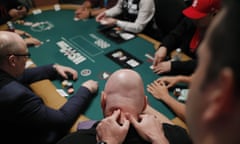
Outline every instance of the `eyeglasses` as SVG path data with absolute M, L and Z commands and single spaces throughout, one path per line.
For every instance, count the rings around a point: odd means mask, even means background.
M 30 53 L 27 53 L 23 54 L 8 54 L 8 56 L 12 55 L 17 56 L 22 56 L 30 58 L 31 56 L 31 54 Z

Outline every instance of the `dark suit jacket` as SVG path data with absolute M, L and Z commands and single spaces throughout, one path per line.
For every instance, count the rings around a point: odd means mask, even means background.
M 56 72 L 51 65 L 46 65 L 48 66 L 43 66 L 26 70 L 20 79 L 16 79 L 12 77 L 3 71 L 0 70 L 0 133 L 1 141 L 4 141 L 10 144 L 14 141 L 19 143 L 30 144 L 44 144 L 55 143 L 58 139 L 62 137 L 68 132 L 75 121 L 85 108 L 90 99 L 92 95 L 88 89 L 84 87 L 80 87 L 76 93 L 58 110 L 55 110 L 45 106 L 41 98 L 34 94 L 27 86 L 30 83 L 44 79 L 49 79 L 53 80 L 58 76 Z
M 57 143 L 58 144 L 79 144 L 77 143 L 86 144 L 95 144 L 97 143 L 96 138 L 96 129 L 98 122 L 97 122 L 89 129 L 81 129 L 76 132 L 70 134 L 66 136 Z M 163 129 L 165 136 L 168 140 L 170 144 L 192 144 L 192 142 L 186 130 L 180 127 L 175 125 L 163 124 Z M 123 144 L 151 144 L 140 137 L 134 127 L 131 125 L 129 129 L 128 133 Z

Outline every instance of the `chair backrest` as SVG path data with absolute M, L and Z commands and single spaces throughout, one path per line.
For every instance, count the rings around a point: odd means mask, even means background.
M 156 9 L 154 18 L 157 25 L 160 30 L 163 34 L 162 34 L 163 36 L 167 34 L 173 29 L 176 27 L 176 26 L 180 21 L 183 17 L 182 11 L 185 7 L 186 9 L 186 5 L 184 1 L 185 0 L 154 0 Z

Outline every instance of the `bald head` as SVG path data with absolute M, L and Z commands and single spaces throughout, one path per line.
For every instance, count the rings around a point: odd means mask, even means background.
M 135 116 L 136 116 L 141 113 L 145 109 L 146 103 L 146 97 L 144 93 L 144 87 L 143 82 L 139 74 L 136 72 L 132 70 L 128 69 L 122 69 L 115 72 L 111 75 L 106 83 L 104 91 L 102 97 L 102 105 L 103 111 L 105 116 L 111 115 L 114 110 L 119 109 L 124 113 L 129 113 Z
M 17 34 L 12 32 L 4 31 L 0 31 L 0 64 L 2 64 L 4 59 L 6 55 L 14 53 L 16 53 L 22 50 L 22 48 L 26 48 L 26 46 L 24 40 Z

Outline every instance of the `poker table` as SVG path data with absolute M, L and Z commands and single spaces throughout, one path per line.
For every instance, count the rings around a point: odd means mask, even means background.
M 29 33 L 34 37 L 38 39 L 43 43 L 39 46 L 29 46 L 29 50 L 31 54 L 31 59 L 37 66 L 54 63 L 69 66 L 77 70 L 79 76 L 77 81 L 72 81 L 75 92 L 84 81 L 91 79 L 98 81 L 99 87 L 98 93 L 93 99 L 89 106 L 84 113 L 87 118 L 92 119 L 99 120 L 103 118 L 100 103 L 101 92 L 103 89 L 108 76 L 115 71 L 125 67 L 107 56 L 117 51 L 122 51 L 132 58 L 134 62 L 129 64 L 133 67 L 129 67 L 138 72 L 143 78 L 145 89 L 145 93 L 148 97 L 148 101 L 151 106 L 166 116 L 170 119 L 174 119 L 175 115 L 164 103 L 154 98 L 146 89 L 147 84 L 148 84 L 160 77 L 160 76 L 152 72 L 151 67 L 152 61 L 149 55 L 153 56 L 155 52 L 155 47 L 160 43 L 146 36 L 140 34 L 132 39 L 121 43 L 117 43 L 109 39 L 98 31 L 102 28 L 100 24 L 96 22 L 94 18 L 92 19 L 80 20 L 78 21 L 74 20 L 74 9 L 77 7 L 70 5 L 61 5 L 59 9 L 55 10 L 54 6 L 50 6 L 41 8 L 41 12 L 36 13 L 36 10 L 31 12 L 28 16 L 24 18 L 24 24 L 20 24 L 14 23 L 15 28 L 23 30 Z M 63 90 L 67 93 L 67 90 L 62 85 L 60 79 L 52 82 L 56 88 Z M 73 94 L 69 94 L 66 99 L 70 98 Z

